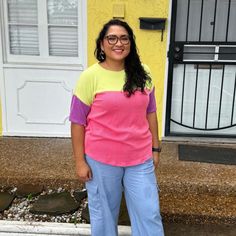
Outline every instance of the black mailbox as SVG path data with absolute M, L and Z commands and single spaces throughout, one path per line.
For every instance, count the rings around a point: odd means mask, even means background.
M 141 17 L 139 18 L 140 22 L 140 29 L 155 30 L 164 30 L 165 28 L 165 24 L 166 18 L 153 18 L 145 17 Z
M 165 28 L 165 26 L 166 18 L 155 18 L 145 17 L 141 17 L 139 18 L 140 22 L 140 29 L 153 30 L 161 30 L 162 32 L 161 37 L 161 41 L 163 41 L 163 32 Z

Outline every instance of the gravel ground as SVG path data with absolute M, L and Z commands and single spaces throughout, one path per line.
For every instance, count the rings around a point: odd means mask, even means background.
M 33 203 L 37 200 L 40 195 L 52 194 L 52 193 L 65 191 L 65 189 L 61 188 L 59 188 L 55 190 L 51 189 L 44 191 L 39 195 L 35 197 L 28 195 L 28 197 L 24 197 L 22 198 L 16 197 L 9 208 L 3 212 L 0 213 L 0 220 L 24 221 L 33 222 L 48 222 L 69 223 L 86 223 L 86 220 L 82 219 L 82 211 L 87 205 L 87 198 L 81 201 L 81 203 L 79 209 L 72 214 L 64 214 L 56 216 L 54 216 L 46 214 L 41 215 L 37 214 L 33 214 L 29 212 L 30 208 L 31 208 Z M 13 187 L 13 189 L 8 192 L 15 193 L 17 189 Z M 73 197 L 74 190 L 69 191 Z

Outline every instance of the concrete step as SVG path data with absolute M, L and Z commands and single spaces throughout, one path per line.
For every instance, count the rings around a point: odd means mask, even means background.
M 5 236 L 16 236 L 21 235 L 21 236 L 25 235 L 30 236 L 48 236 L 46 235 L 55 236 L 87 236 L 91 235 L 91 228 L 89 224 L 79 224 L 73 225 L 75 224 L 61 223 L 39 222 L 34 222 L 28 223 L 28 222 L 6 221 L 1 221 L 0 219 L 0 236 L 4 235 Z M 119 236 L 130 236 L 131 232 L 130 227 L 126 226 L 118 226 Z

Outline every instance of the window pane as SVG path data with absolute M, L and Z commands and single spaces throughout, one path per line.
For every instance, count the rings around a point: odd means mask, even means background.
M 77 15 L 78 7 L 78 1 L 76 0 L 66 0 L 62 1 L 48 0 L 48 22 L 49 24 L 70 25 L 77 25 L 78 23 L 78 13 Z
M 182 102 L 183 110 L 182 119 L 182 123 L 191 127 L 192 125 L 193 127 L 193 122 L 194 104 L 196 80 L 196 76 L 197 70 L 193 67 L 195 66 L 188 64 L 190 65 L 186 65 L 185 74 L 185 79 L 183 87 L 184 91 L 183 92 L 183 98 Z
M 37 7 L 37 0 L 8 0 L 8 22 L 11 23 L 24 23 L 37 24 L 38 20 Z
M 221 0 L 217 2 L 216 18 L 215 27 L 215 32 L 214 41 L 224 41 L 226 40 L 226 36 L 227 22 L 228 12 L 229 0 Z
M 37 0 L 8 0 L 8 18 L 9 40 L 9 46 L 10 54 L 19 55 L 32 55 L 39 56 L 38 28 L 37 25 L 38 21 L 37 4 Z
M 229 126 L 231 123 L 231 119 L 233 104 L 235 109 L 235 105 L 233 100 L 234 98 L 233 93 L 234 95 L 235 79 L 236 71 L 236 67 L 233 65 L 226 65 L 225 68 L 225 73 L 223 87 L 221 110 L 220 119 L 220 127 Z
M 229 60 L 236 61 L 236 46 L 234 47 L 220 47 L 219 50 L 219 60 Z
M 186 41 L 186 36 L 187 20 L 188 4 L 188 0 L 180 0 L 178 1 L 177 2 L 177 11 L 176 26 L 176 30 L 175 41 Z
M 231 42 L 236 42 L 236 29 L 235 25 L 236 19 L 236 0 L 231 0 L 231 4 L 230 13 L 229 22 L 228 37 L 228 41 Z
M 48 25 L 49 51 L 49 55 L 52 56 L 78 57 L 78 0 L 66 0 L 62 1 L 48 0 Z
M 52 56 L 60 56 L 77 57 L 78 55 L 78 32 L 77 27 L 55 27 L 51 26 L 50 28 L 49 26 L 49 54 Z
M 31 26 L 16 26 L 13 25 L 9 27 L 10 45 L 10 52 L 11 54 L 20 55 L 39 55 L 38 38 L 38 34 L 37 27 Z
M 201 1 L 197 0 L 194 0 L 190 1 L 189 15 L 190 15 L 189 19 L 188 28 L 188 34 L 187 41 L 199 41 L 200 28 L 200 24 L 201 8 Z
M 214 14 L 215 2 L 215 0 L 204 0 L 203 3 L 202 23 L 201 41 L 212 41 L 213 33 Z

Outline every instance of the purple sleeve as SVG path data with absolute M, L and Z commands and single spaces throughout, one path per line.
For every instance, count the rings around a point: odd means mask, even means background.
M 73 95 L 71 105 L 69 120 L 73 123 L 75 123 L 86 126 L 87 120 L 87 116 L 90 110 L 90 106 L 87 105 L 80 100 L 77 96 Z
M 149 103 L 147 109 L 147 113 L 157 112 L 156 111 L 156 107 L 155 92 L 155 88 L 153 88 L 153 89 L 149 95 Z

